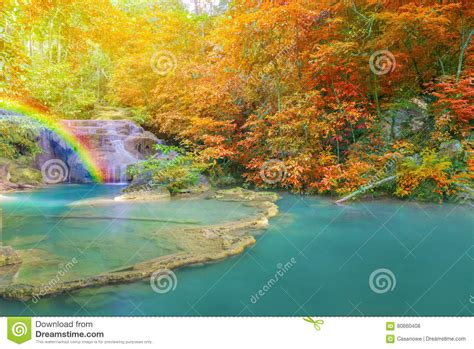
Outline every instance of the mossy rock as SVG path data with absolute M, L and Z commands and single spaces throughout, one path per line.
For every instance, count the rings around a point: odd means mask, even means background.
M 258 192 L 245 189 L 239 187 L 235 187 L 237 188 L 218 190 L 214 196 L 215 199 L 226 201 L 266 201 L 273 202 L 278 200 L 279 198 L 278 194 L 271 192 Z
M 164 187 L 156 187 L 152 190 L 147 190 L 127 192 L 122 195 L 115 198 L 114 201 L 139 201 L 141 202 L 152 201 L 169 200 L 171 196 L 170 192 Z
M 127 108 L 116 107 L 108 106 L 104 106 L 98 107 L 93 111 L 93 119 L 98 120 L 128 120 L 133 122 L 137 124 L 141 124 L 143 120 L 139 117 L 135 115 L 131 109 Z
M 35 161 L 33 157 L 26 156 L 22 156 L 14 160 L 14 164 L 18 165 L 17 166 L 34 168 L 35 166 Z
M 441 143 L 439 149 L 439 155 L 443 157 L 447 158 L 452 161 L 460 160 L 464 158 L 464 151 L 461 142 L 458 140 L 452 140 Z
M 40 171 L 35 168 L 35 163 L 33 158 L 24 156 L 17 159 L 12 160 L 10 159 L 0 158 L 0 179 L 6 180 L 12 183 L 17 184 L 25 184 L 34 185 L 42 183 L 42 176 Z
M 226 187 L 239 185 L 239 181 L 235 178 L 233 176 L 227 175 L 225 176 L 211 176 L 209 180 L 211 180 L 210 181 L 214 187 L 219 187 L 224 188 Z
M 40 171 L 36 169 L 28 167 L 19 167 L 13 164 L 10 168 L 10 182 L 17 184 L 25 184 L 34 185 L 41 184 L 43 180 L 42 175 Z
M 5 165 L 7 165 L 13 161 L 11 160 L 6 158 L 0 157 L 0 166 Z
M 21 263 L 21 259 L 11 246 L 0 246 L 0 267 Z

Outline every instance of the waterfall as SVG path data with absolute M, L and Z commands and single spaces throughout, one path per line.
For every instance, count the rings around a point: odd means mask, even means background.
M 124 183 L 129 180 L 127 170 L 130 165 L 136 164 L 155 153 L 154 145 L 160 142 L 152 133 L 146 131 L 132 122 L 125 120 L 62 120 L 61 124 L 82 141 L 92 151 L 98 164 L 100 162 L 106 183 Z M 90 182 L 90 177 L 77 156 L 56 134 L 46 130 L 41 136 L 40 143 L 44 151 L 39 157 L 38 166 L 52 158 L 59 158 L 67 164 L 69 169 L 69 182 Z
M 121 165 L 120 168 L 120 183 L 125 183 L 127 180 L 127 176 L 128 178 L 127 172 L 128 166 L 126 165 Z
M 114 166 L 110 167 L 105 170 L 105 179 L 107 183 L 118 184 L 123 184 L 128 182 L 128 175 L 127 173 L 128 165 L 121 165 L 117 166 Z

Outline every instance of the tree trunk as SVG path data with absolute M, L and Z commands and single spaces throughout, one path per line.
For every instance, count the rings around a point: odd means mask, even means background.
M 468 45 L 471 38 L 474 34 L 474 29 L 472 29 L 469 34 L 466 40 L 463 45 L 462 45 L 458 62 L 458 65 L 456 75 L 456 83 L 460 82 L 459 81 L 462 70 L 463 59 L 464 53 Z
M 336 201 L 335 203 L 338 204 L 342 203 L 348 200 L 366 192 L 367 191 L 380 185 L 394 180 L 397 178 L 397 175 L 392 175 L 394 176 L 387 177 L 370 185 L 361 187 L 360 189 L 354 192 L 349 195 L 342 198 Z

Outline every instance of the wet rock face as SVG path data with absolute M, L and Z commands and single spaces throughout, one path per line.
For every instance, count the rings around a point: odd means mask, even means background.
M 43 150 L 43 152 L 37 156 L 37 167 L 40 169 L 44 167 L 47 161 L 54 159 L 58 159 L 64 162 L 67 166 L 68 170 L 68 177 L 63 180 L 69 182 L 77 182 L 84 183 L 91 182 L 92 179 L 89 173 L 79 158 L 77 153 L 61 138 L 53 132 L 47 129 L 43 129 L 39 138 L 39 142 L 40 146 Z
M 440 155 L 446 157 L 451 160 L 454 160 L 462 157 L 464 152 L 463 149 L 461 142 L 458 140 L 453 140 L 449 141 L 446 141 L 442 143 L 441 144 L 439 150 Z
M 93 152 L 95 159 L 101 166 L 107 182 L 115 183 L 128 181 L 127 170 L 128 166 L 137 163 L 155 152 L 154 147 L 159 141 L 152 133 L 145 131 L 139 126 L 129 121 L 123 120 L 63 120 L 62 125 L 78 138 Z M 91 177 L 78 156 L 60 137 L 48 130 L 42 130 L 39 142 L 45 153 L 39 155 L 37 159 L 38 169 L 42 167 L 49 159 L 60 159 L 68 166 L 68 178 L 64 181 L 82 183 L 91 181 Z
M 390 111 L 383 116 L 382 130 L 382 135 L 384 139 L 397 140 L 408 137 L 420 132 L 425 132 L 428 128 L 430 118 L 427 109 L 427 104 L 421 99 L 414 98 L 410 101 L 411 105 L 407 107 L 401 107 L 398 109 Z

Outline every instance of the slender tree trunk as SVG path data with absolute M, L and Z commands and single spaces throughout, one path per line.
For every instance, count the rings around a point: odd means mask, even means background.
M 373 87 L 374 99 L 376 107 L 377 114 L 380 121 L 382 115 L 380 105 L 378 93 L 378 89 L 377 78 L 376 74 L 372 73 L 371 76 L 373 76 Z
M 281 112 L 282 110 L 281 95 L 281 85 L 280 76 L 277 63 L 275 62 L 273 62 L 276 80 L 276 86 L 277 98 L 277 102 L 278 112 Z
M 196 15 L 200 15 L 200 5 L 199 0 L 194 0 L 195 10 Z
M 32 57 L 33 55 L 33 40 L 31 32 L 29 36 L 28 43 L 29 57 Z
M 474 29 L 471 29 L 471 30 L 467 38 L 464 43 L 461 47 L 461 49 L 459 57 L 457 70 L 456 75 L 456 83 L 460 82 L 459 81 L 462 70 L 463 59 L 464 55 L 466 49 L 469 44 L 471 38 L 474 34 Z
M 411 61 L 417 77 L 418 84 L 420 87 L 420 89 L 423 89 L 424 87 L 423 77 L 419 69 L 418 64 L 415 58 L 414 58 L 411 41 L 410 36 L 409 38 L 410 33 L 406 31 L 407 39 L 405 42 L 405 46 L 409 54 Z
M 61 61 L 61 52 L 62 54 L 61 50 L 62 48 L 60 39 L 58 36 L 57 45 L 57 63 L 60 63 Z
M 53 21 L 50 21 L 49 29 L 48 34 L 48 40 L 49 58 L 49 62 L 52 63 L 53 57 L 53 41 L 52 37 L 53 27 Z

